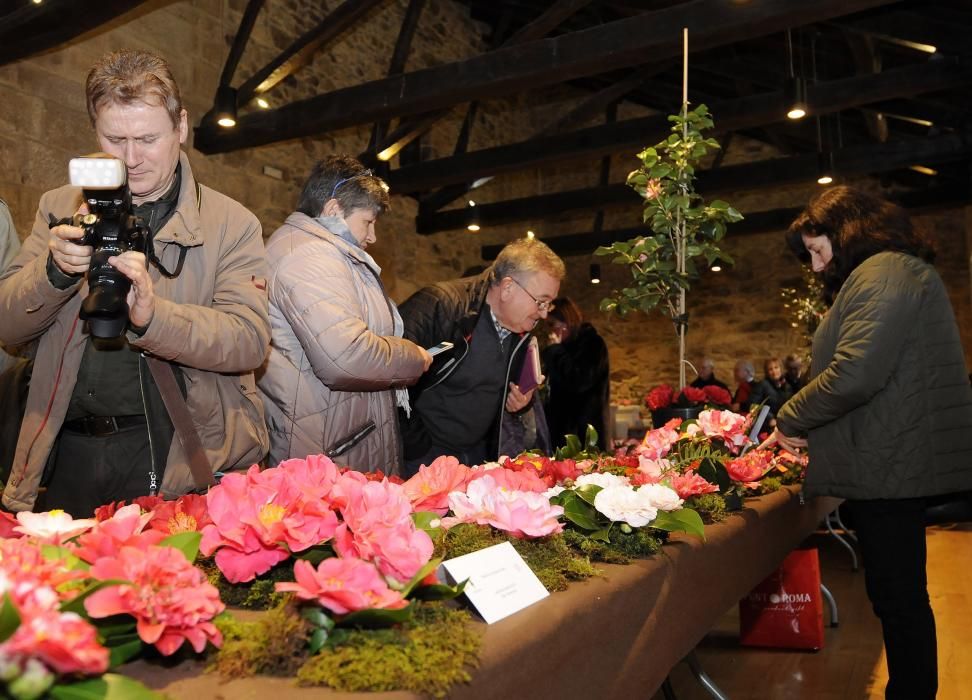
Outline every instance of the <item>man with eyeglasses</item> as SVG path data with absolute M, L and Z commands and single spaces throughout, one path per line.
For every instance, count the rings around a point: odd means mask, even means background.
M 546 245 L 537 239 L 522 239 L 506 245 L 490 268 L 478 276 L 437 283 L 417 292 L 400 306 L 405 325 L 405 337 L 426 348 L 448 340 L 454 348 L 437 356 L 432 367 L 412 390 L 412 413 L 408 419 L 400 412 L 405 449 L 406 473 L 411 474 L 440 455 L 454 455 L 464 464 L 473 465 L 497 458 L 502 438 L 503 412 L 518 413 L 532 404 L 533 391 L 521 392 L 515 382 L 519 375 L 532 329 L 552 308 L 566 271 L 563 261 Z

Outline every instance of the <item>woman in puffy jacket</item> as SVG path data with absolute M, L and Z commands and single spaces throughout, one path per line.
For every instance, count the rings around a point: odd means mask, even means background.
M 850 187 L 834 187 L 816 196 L 788 230 L 790 246 L 821 275 L 831 307 L 814 335 L 810 382 L 779 410 L 777 429 L 770 439 L 793 451 L 808 444 L 810 458 L 804 489 L 808 496 L 825 495 L 848 498 L 863 556 L 867 592 L 883 629 L 889 675 L 887 699 L 931 700 L 937 691 L 936 627 L 926 587 L 925 498 L 972 489 L 972 398 L 959 330 L 944 284 L 931 263 L 934 254 L 899 207 Z
M 329 156 L 315 165 L 304 187 L 298 208 L 267 241 L 272 338 L 270 354 L 257 381 L 264 400 L 271 441 L 269 464 L 313 454 L 330 453 L 338 463 L 363 471 L 383 470 L 387 475 L 400 473 L 402 454 L 396 408 L 409 408 L 406 386 L 415 382 L 432 363 L 426 350 L 402 338 L 403 326 L 397 308 L 384 291 L 378 266 L 365 249 L 375 241 L 375 222 L 388 205 L 387 185 L 351 156 Z

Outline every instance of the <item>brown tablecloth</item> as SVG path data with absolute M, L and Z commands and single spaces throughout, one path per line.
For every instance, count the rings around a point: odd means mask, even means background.
M 819 525 L 824 516 L 840 503 L 837 499 L 815 499 L 801 506 L 796 490 L 787 489 L 746 502 L 746 507 L 720 524 L 707 527 L 707 542 L 676 534 L 656 557 L 626 566 L 602 566 L 604 576 L 576 584 L 504 620 L 483 628 L 481 663 L 470 685 L 456 687 L 450 697 L 489 700 L 557 698 L 649 698 L 660 686 L 671 668 L 693 649 L 711 627 L 733 605 L 779 565 L 785 556 Z M 203 674 L 201 662 L 191 662 L 168 668 L 140 661 L 127 666 L 124 671 L 177 700 L 231 699 L 236 700 L 301 700 L 341 698 L 416 698 L 412 693 L 346 694 L 316 688 L 296 688 L 290 679 L 251 678 L 222 682 L 215 676 Z

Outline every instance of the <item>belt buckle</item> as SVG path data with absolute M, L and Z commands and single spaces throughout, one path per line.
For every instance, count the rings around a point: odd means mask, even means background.
M 90 431 L 93 436 L 100 437 L 106 436 L 118 432 L 118 427 L 117 422 L 113 416 L 93 416 L 89 418 Z

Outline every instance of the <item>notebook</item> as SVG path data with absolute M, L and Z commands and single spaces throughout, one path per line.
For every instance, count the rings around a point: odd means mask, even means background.
M 542 384 L 545 379 L 541 372 L 540 356 L 539 349 L 536 337 L 531 337 L 526 349 L 526 353 L 522 369 L 517 384 L 521 392 L 525 393 L 533 389 Z

